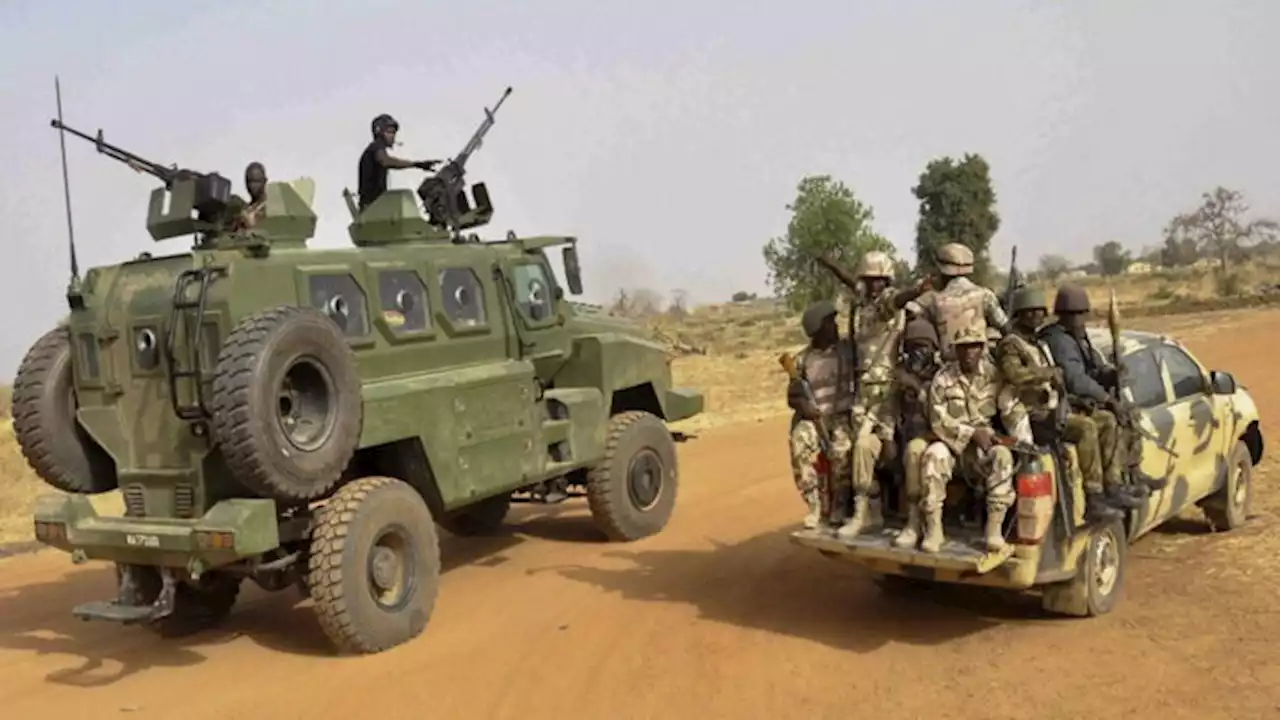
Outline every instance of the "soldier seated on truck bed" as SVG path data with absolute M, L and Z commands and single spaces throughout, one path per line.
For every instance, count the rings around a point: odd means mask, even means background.
M 902 459 L 904 484 L 903 501 L 908 513 L 905 527 L 894 540 L 895 547 L 914 548 L 920 539 L 922 490 L 921 473 L 924 453 L 930 443 L 937 440 L 930 427 L 927 398 L 928 388 L 939 367 L 938 340 L 934 325 L 925 318 L 917 317 L 906 324 L 902 338 L 902 352 L 895 368 L 895 389 L 898 395 L 899 431 L 904 450 Z
M 817 405 L 810 402 L 799 380 L 788 383 L 787 404 L 794 410 L 790 434 L 790 448 L 794 479 L 808 510 L 803 527 L 816 528 L 821 522 L 823 491 L 831 498 L 841 489 L 838 485 L 851 486 L 851 451 L 850 414 L 854 398 L 854 353 L 851 341 L 839 337 L 836 306 L 829 301 L 821 301 L 809 306 L 802 318 L 802 326 L 811 343 L 796 358 L 800 377 L 808 382 Z M 830 434 L 833 457 L 827 458 L 829 465 L 828 479 L 821 477 L 816 467 L 821 452 L 817 419 L 822 421 Z
M 1006 546 L 1002 531 L 1004 517 L 1016 498 L 1013 485 L 1014 459 L 1010 449 L 996 443 L 995 421 L 998 417 L 1016 440 L 1031 443 L 1032 437 L 1026 411 L 1013 388 L 1006 385 L 998 369 L 987 355 L 986 323 L 974 312 L 954 318 L 949 339 L 956 358 L 947 362 L 930 384 L 928 395 L 931 430 L 940 440 L 930 444 L 924 453 L 922 479 L 925 486 L 924 511 L 925 534 L 919 548 L 925 552 L 939 552 L 943 543 L 942 508 L 947 486 L 957 465 L 966 473 L 982 478 L 987 509 L 985 543 L 988 551 L 1000 551 Z

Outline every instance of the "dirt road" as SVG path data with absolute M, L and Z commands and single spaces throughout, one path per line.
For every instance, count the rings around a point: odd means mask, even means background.
M 903 600 L 881 595 L 860 571 L 790 545 L 785 537 L 801 516 L 785 459 L 784 420 L 710 432 L 680 448 L 684 483 L 673 522 L 663 535 L 628 546 L 599 543 L 581 506 L 516 510 L 509 538 L 445 541 L 446 576 L 433 622 L 420 640 L 376 657 L 332 658 L 306 601 L 249 590 L 225 629 L 180 642 L 156 640 L 144 630 L 79 622 L 69 616 L 72 604 L 112 594 L 112 578 L 106 567 L 72 567 L 65 556 L 49 552 L 0 560 L 0 717 L 27 718 L 387 718 L 852 718 L 1259 718 L 1280 716 L 1280 607 L 1276 607 L 1276 562 L 1276 449 L 1255 475 L 1254 521 L 1236 533 L 1209 536 L 1197 517 L 1137 543 L 1122 606 L 1106 618 L 1084 621 L 1042 618 L 1035 598 L 1011 598 L 958 589 Z M 1230 370 L 1255 394 L 1267 422 L 1280 416 L 1280 378 L 1273 373 L 1272 338 L 1280 337 L 1280 312 L 1268 311 L 1187 329 L 1194 349 L 1211 365 Z

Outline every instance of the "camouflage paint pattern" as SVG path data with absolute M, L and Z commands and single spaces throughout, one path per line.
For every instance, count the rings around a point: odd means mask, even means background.
M 635 323 L 609 317 L 567 300 L 545 249 L 561 244 L 576 253 L 576 238 L 555 236 L 455 243 L 425 223 L 411 190 L 389 190 L 348 228 L 355 247 L 310 249 L 317 218 L 304 197 L 315 192 L 309 180 L 296 183 L 268 182 L 264 204 L 252 230 L 219 236 L 186 252 L 90 269 L 83 278 L 85 306 L 68 316 L 80 423 L 116 464 L 121 489 L 138 510 L 128 521 L 112 522 L 115 541 L 98 531 L 85 541 L 110 545 L 131 533 L 129 522 L 197 525 L 233 498 L 251 499 L 230 476 L 202 426 L 179 419 L 173 410 L 163 361 L 148 363 L 138 347 L 144 331 L 162 340 L 169 325 L 175 284 L 181 272 L 206 266 L 224 268 L 209 287 L 202 322 L 206 401 L 220 344 L 240 319 L 275 304 L 310 305 L 325 310 L 330 299 L 341 295 L 347 306 L 345 335 L 356 356 L 362 384 L 364 422 L 357 457 L 393 458 L 437 514 L 591 465 L 603 456 L 607 420 L 614 411 L 646 410 L 669 422 L 699 414 L 704 400 L 697 391 L 673 387 L 667 351 Z M 193 218 L 191 182 L 178 181 L 171 192 L 159 187 L 152 193 L 146 228 L 156 241 L 192 233 L 200 224 Z M 387 287 L 409 292 L 423 309 L 412 322 Z M 192 339 L 176 332 L 175 355 L 186 358 Z M 194 402 L 192 382 L 179 382 L 180 400 Z M 548 453 L 557 442 L 565 452 L 558 461 Z

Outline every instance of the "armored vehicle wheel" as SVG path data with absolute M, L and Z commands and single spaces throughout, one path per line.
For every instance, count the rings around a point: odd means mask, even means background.
M 613 541 L 633 541 L 659 532 L 667 523 L 673 511 L 677 489 L 677 470 L 675 446 L 668 429 L 661 419 L 644 411 L 627 411 L 613 416 L 610 421 L 604 458 L 588 473 L 587 482 L 588 503 L 597 526 Z
M 1121 521 L 1117 520 L 1101 526 L 1091 531 L 1075 577 L 1069 581 L 1044 587 L 1043 606 L 1046 611 L 1082 617 L 1091 617 L 1109 613 L 1118 601 L 1121 593 L 1127 562 L 1127 535 Z
M 336 324 L 317 309 L 282 305 L 245 317 L 227 337 L 215 368 L 212 397 L 212 429 L 231 472 L 250 490 L 283 502 L 302 502 L 320 497 L 338 481 L 356 450 L 362 425 L 361 386 L 354 355 Z
M 466 508 L 436 520 L 438 524 L 454 536 L 468 537 L 491 533 L 501 526 L 510 508 L 511 502 L 510 493 L 484 499 Z
M 1215 530 L 1231 530 L 1242 526 L 1246 521 L 1251 497 L 1253 464 L 1249 449 L 1244 442 L 1237 442 L 1228 460 L 1226 485 L 1204 501 L 1203 510 L 1207 520 Z
M 184 637 L 220 625 L 230 613 L 237 600 L 242 581 L 241 577 L 213 571 L 202 576 L 199 581 L 184 581 L 176 584 L 173 611 L 169 615 L 146 623 L 145 627 L 161 637 L 170 638 Z M 134 586 L 126 601 L 133 605 L 148 605 L 155 602 L 161 593 L 162 582 L 158 569 L 147 566 L 133 566 Z M 117 563 L 116 570 L 118 584 L 123 576 L 123 567 Z
M 14 381 L 12 399 L 13 430 L 22 453 L 37 475 L 52 487 L 70 493 L 93 494 L 114 490 L 118 483 L 114 462 L 77 422 L 76 415 L 71 348 L 68 330 L 58 327 L 39 338 L 22 360 Z
M 311 543 L 307 583 L 323 631 L 341 651 L 355 653 L 377 653 L 415 638 L 425 629 L 433 610 L 438 591 L 440 567 L 438 539 L 430 510 L 416 491 L 404 481 L 371 475 L 342 486 L 317 513 Z

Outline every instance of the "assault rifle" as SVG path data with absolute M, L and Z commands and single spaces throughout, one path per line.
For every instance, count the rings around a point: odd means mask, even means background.
M 1011 260 L 1006 289 L 1003 300 L 1003 304 L 1005 312 L 1011 314 L 1011 308 L 1014 294 L 1025 285 L 1025 281 L 1021 276 L 1017 268 L 1017 247 L 1015 244 L 1012 249 Z
M 436 172 L 421 183 L 417 191 L 427 210 L 430 224 L 456 232 L 487 222 L 492 210 L 487 191 L 481 183 L 474 187 L 477 205 L 474 212 L 467 202 L 464 180 L 465 167 L 469 159 L 482 145 L 484 138 L 495 123 L 495 114 L 513 89 L 508 86 L 492 110 L 484 108 L 485 118 L 461 151 Z

